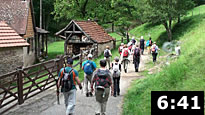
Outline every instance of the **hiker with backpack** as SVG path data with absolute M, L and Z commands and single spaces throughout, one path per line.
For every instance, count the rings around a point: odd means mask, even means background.
M 143 36 L 141 36 L 140 43 L 140 47 L 141 53 L 143 56 L 144 50 L 145 41 Z
M 151 52 L 153 57 L 153 62 L 155 63 L 157 58 L 158 52 L 158 50 L 160 50 L 156 44 L 156 43 L 155 41 L 151 48 Z
M 151 48 L 153 44 L 152 38 L 150 36 L 149 41 L 149 45 L 147 49 L 148 49 L 148 54 L 152 53 L 151 52 Z
M 117 94 L 119 97 L 120 93 L 120 83 L 121 69 L 121 64 L 119 62 L 119 58 L 117 57 L 116 56 L 114 60 L 116 61 L 112 63 L 112 74 L 114 85 L 114 95 L 112 96 L 116 97 Z
M 113 94 L 113 85 L 112 81 L 111 72 L 107 69 L 106 68 L 106 60 L 101 60 L 100 63 L 100 68 L 94 72 L 93 77 L 91 84 L 92 93 L 94 90 L 93 86 L 95 83 L 95 90 L 96 102 L 97 102 L 95 115 L 105 115 L 106 113 L 106 107 L 110 92 L 110 86 L 111 88 L 111 97 Z
M 125 43 L 124 48 L 122 51 L 121 60 L 121 62 L 123 65 L 125 73 L 127 73 L 127 70 L 129 61 L 129 57 L 131 54 L 130 50 L 128 49 L 126 44 Z
M 90 91 L 89 90 L 88 85 L 88 81 L 91 85 L 91 81 L 92 79 L 93 73 L 96 69 L 96 65 L 95 62 L 92 61 L 92 54 L 88 54 L 88 61 L 87 59 L 84 63 L 83 61 L 82 68 L 83 72 L 84 70 L 84 80 L 86 91 L 86 97 L 92 96 L 92 92 Z
M 135 45 L 136 41 L 134 37 L 132 37 L 132 45 Z
M 106 50 L 104 50 L 104 59 L 105 59 L 107 64 L 106 64 L 108 67 L 108 69 L 111 69 L 110 64 L 110 58 L 112 55 L 111 51 L 110 50 L 109 46 L 106 46 Z
M 119 54 L 121 55 L 122 51 L 124 47 L 124 43 L 121 43 L 121 44 L 118 49 Z
M 78 84 L 80 89 L 82 89 L 82 85 L 81 84 L 78 76 L 78 72 L 74 69 L 72 68 L 73 60 L 70 58 L 68 58 L 67 61 L 67 67 L 63 68 L 62 67 L 58 75 L 59 77 L 57 83 L 57 85 L 58 89 L 57 87 L 58 90 L 61 85 L 61 92 L 63 93 L 64 97 L 65 104 L 66 110 L 66 115 L 73 115 L 74 113 L 74 111 L 76 103 L 76 81 L 77 83 Z M 57 91 L 57 95 L 59 95 L 59 91 Z
M 138 45 L 137 44 L 134 50 L 133 56 L 133 60 L 134 64 L 135 72 L 138 72 L 138 70 L 140 62 L 140 57 L 141 53 L 140 55 L 140 49 Z

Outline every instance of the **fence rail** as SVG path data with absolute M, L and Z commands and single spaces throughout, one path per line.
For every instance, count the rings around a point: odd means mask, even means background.
M 29 67 L 23 68 L 19 67 L 16 71 L 5 74 L 0 76 L 0 114 L 3 114 L 17 105 L 21 105 L 22 104 L 28 99 L 52 87 L 56 86 L 56 80 L 59 72 L 61 68 L 67 65 L 66 62 L 68 57 L 66 54 L 65 56 L 61 56 L 55 59 L 50 60 L 48 61 L 33 65 Z M 85 59 L 85 55 L 92 52 L 93 50 L 96 51 L 96 48 L 92 48 L 88 51 L 81 51 L 81 53 L 77 55 L 72 57 L 74 59 L 79 57 L 79 61 L 74 65 L 73 66 L 74 68 L 78 66 L 79 65 L 81 69 L 82 67 L 82 63 Z

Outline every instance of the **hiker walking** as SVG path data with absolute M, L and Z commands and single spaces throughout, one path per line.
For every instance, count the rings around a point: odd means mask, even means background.
M 132 42 L 131 40 L 133 46 L 134 44 L 135 46 L 136 41 L 134 37 L 132 37 Z
M 119 54 L 121 55 L 122 51 L 124 47 L 124 43 L 121 43 L 121 44 L 118 49 Z
M 112 96 L 116 97 L 117 94 L 119 97 L 120 93 L 120 83 L 121 69 L 121 64 L 119 62 L 119 58 L 117 57 L 116 56 L 114 60 L 116 61 L 112 63 L 112 73 L 114 85 L 114 95 Z
M 84 70 L 84 80 L 86 91 L 86 97 L 92 96 L 92 92 L 89 90 L 88 85 L 88 81 L 91 85 L 91 81 L 92 79 L 93 73 L 96 69 L 96 65 L 95 62 L 92 61 L 92 54 L 88 54 L 88 61 L 87 59 L 84 63 L 83 61 L 82 68 L 83 72 Z
M 95 115 L 105 115 L 106 113 L 106 107 L 109 96 L 110 90 L 110 86 L 111 88 L 111 95 L 113 95 L 113 87 L 111 75 L 110 71 L 107 69 L 106 68 L 106 60 L 101 60 L 100 63 L 100 68 L 94 72 L 93 78 L 91 84 L 92 93 L 94 90 L 93 86 L 95 83 L 95 91 L 96 101 L 97 103 Z
M 140 43 L 140 47 L 141 53 L 143 56 L 144 51 L 144 47 L 145 41 L 143 36 L 141 36 Z
M 135 72 L 138 72 L 138 70 L 140 62 L 140 49 L 138 45 L 136 45 L 136 49 L 135 47 L 133 55 L 133 60 L 134 64 Z
M 152 38 L 150 36 L 149 40 L 148 53 L 149 55 L 151 52 L 151 48 L 153 44 Z
M 58 89 L 61 85 L 61 92 L 63 93 L 64 97 L 65 104 L 66 110 L 66 115 L 73 115 L 74 113 L 75 106 L 76 102 L 76 81 L 77 83 L 78 84 L 80 89 L 82 89 L 82 86 L 78 77 L 78 72 L 74 69 L 72 68 L 73 60 L 70 58 L 68 58 L 67 61 L 67 67 L 63 68 L 62 67 L 58 75 L 59 77 L 57 84 Z M 59 95 L 59 91 L 57 91 L 57 95 Z
M 129 61 L 129 59 L 128 59 L 130 55 L 131 54 L 129 49 L 128 49 L 126 44 L 125 43 L 124 48 L 122 51 L 121 60 L 121 62 L 123 65 L 125 73 L 127 73 L 127 69 Z
M 160 50 L 156 44 L 156 43 L 155 41 L 151 48 L 151 52 L 153 57 L 153 62 L 155 63 L 157 58 L 158 52 L 158 50 Z
M 108 69 L 112 68 L 110 66 L 110 58 L 112 55 L 111 50 L 110 52 L 110 47 L 108 46 L 106 46 L 106 50 L 104 50 L 104 59 L 105 59 L 107 64 L 106 64 L 108 67 Z

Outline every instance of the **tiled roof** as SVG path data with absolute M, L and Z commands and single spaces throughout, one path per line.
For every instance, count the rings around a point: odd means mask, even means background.
M 0 47 L 17 47 L 21 46 L 21 47 L 25 46 L 29 46 L 29 44 L 20 36 L 19 36 L 17 32 L 10 27 L 5 22 L 1 21 L 0 22 Z
M 4 21 L 8 24 L 19 34 L 20 34 L 24 35 L 26 32 L 27 23 L 29 12 L 28 14 L 30 5 L 30 0 L 0 0 L 0 21 Z
M 113 38 L 105 32 L 103 28 L 95 22 L 93 21 L 74 21 L 87 35 L 91 37 L 91 39 L 92 39 L 99 43 L 103 43 L 115 40 L 114 38 Z

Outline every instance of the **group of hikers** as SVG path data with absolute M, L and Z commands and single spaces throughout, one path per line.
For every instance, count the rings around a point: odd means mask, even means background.
M 127 44 L 121 43 L 118 50 L 120 55 L 120 57 L 115 57 L 113 62 L 111 64 L 111 58 L 112 54 L 108 45 L 104 51 L 104 59 L 100 60 L 100 67 L 97 69 L 96 63 L 91 59 L 93 58 L 92 54 L 88 54 L 87 56 L 87 60 L 83 62 L 82 67 L 82 69 L 84 72 L 85 97 L 92 97 L 95 90 L 96 103 L 97 102 L 95 115 L 105 115 L 106 113 L 106 107 L 108 99 L 110 94 L 110 89 L 111 91 L 111 96 L 115 97 L 120 95 L 120 80 L 122 68 L 122 64 L 123 66 L 124 72 L 127 73 L 128 71 L 128 64 L 132 61 L 133 61 L 135 70 L 135 72 L 139 72 L 140 57 L 144 54 L 144 50 L 145 46 L 146 46 L 148 50 L 148 54 L 152 53 L 153 58 L 153 62 L 156 62 L 157 52 L 159 50 L 157 44 L 156 46 L 156 42 L 152 42 L 151 37 L 146 43 L 142 35 L 139 44 L 133 37 L 132 40 Z M 83 88 L 81 82 L 80 84 L 79 76 L 78 72 L 74 69 L 72 68 L 73 62 L 72 58 L 68 58 L 67 61 L 67 67 L 62 68 L 59 73 L 59 78 L 57 84 L 58 88 L 62 87 L 61 88 L 61 92 L 63 93 L 64 97 L 65 104 L 66 110 L 66 115 L 73 115 L 76 102 L 76 87 L 77 83 L 79 86 L 79 90 Z M 57 91 L 57 94 L 59 94 L 59 91 Z M 89 88 L 89 84 L 90 82 L 90 86 Z

